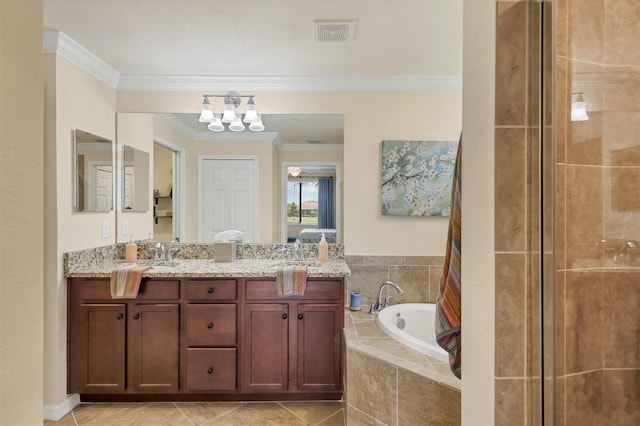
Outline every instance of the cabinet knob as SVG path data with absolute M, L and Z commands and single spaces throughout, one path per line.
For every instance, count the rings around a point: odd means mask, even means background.
M 299 320 L 302 320 L 304 317 L 302 313 L 299 313 L 297 317 L 298 317 Z
M 120 313 L 117 315 L 117 319 L 120 320 L 124 318 L 124 314 Z
M 214 370 L 214 368 L 213 367 L 209 367 L 207 371 L 208 374 L 212 374 Z
M 138 320 L 140 317 L 140 313 L 136 313 L 133 317 L 134 320 Z
M 214 293 L 214 288 L 210 288 L 212 287 L 208 288 L 208 293 L 210 294 Z
M 288 318 L 288 315 L 285 313 L 282 314 L 282 319 L 285 320 Z
M 209 328 L 207 329 L 212 329 L 214 325 L 213 322 L 209 322 L 211 323 L 208 323 L 207 327 Z

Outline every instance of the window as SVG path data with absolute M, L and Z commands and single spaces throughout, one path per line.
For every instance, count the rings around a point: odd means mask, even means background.
M 318 204 L 318 179 L 300 179 L 293 181 L 287 181 L 287 222 L 294 224 L 308 224 L 313 225 L 317 224 Z

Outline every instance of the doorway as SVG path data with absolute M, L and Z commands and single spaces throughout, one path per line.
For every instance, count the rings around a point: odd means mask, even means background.
M 166 141 L 155 138 L 154 143 L 153 186 L 154 190 L 153 199 L 153 235 L 156 240 L 166 242 L 184 242 L 185 231 L 184 214 L 184 179 L 184 153 L 183 149 Z
M 252 157 L 199 156 L 199 193 L 198 202 L 199 242 L 204 243 L 214 242 L 216 233 L 227 230 L 237 230 L 243 232 L 242 241 L 248 243 L 256 242 L 257 236 L 257 159 Z

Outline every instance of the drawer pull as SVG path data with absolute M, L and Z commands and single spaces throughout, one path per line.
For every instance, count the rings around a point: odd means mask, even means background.
M 214 368 L 213 367 L 209 367 L 207 371 L 208 374 L 212 374 L 214 370 Z
M 288 315 L 285 313 L 282 314 L 282 319 L 285 320 L 288 318 Z
M 212 329 L 214 325 L 213 322 L 209 322 L 211 323 L 208 323 L 207 327 L 209 328 L 207 329 Z
M 301 320 L 304 318 L 303 314 L 301 313 L 299 314 L 298 315 L 298 319 Z
M 124 318 L 124 315 L 121 313 L 120 312 L 117 316 L 117 319 L 120 320 Z
M 133 317 L 134 320 L 138 320 L 140 317 L 140 313 L 136 313 Z
M 209 289 L 208 287 L 208 293 L 210 294 L 214 293 L 214 288 L 210 287 Z

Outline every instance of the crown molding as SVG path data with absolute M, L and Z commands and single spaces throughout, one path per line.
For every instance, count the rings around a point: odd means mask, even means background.
M 280 145 L 279 150 L 284 151 L 344 151 L 344 145 L 340 144 L 309 144 L 305 143 L 297 144 L 285 144 Z
M 173 114 L 165 113 L 155 113 L 153 115 L 155 120 L 157 120 L 161 122 L 182 134 L 192 139 L 194 139 L 199 132 L 194 129 L 188 125 L 183 121 L 177 118 Z
M 239 91 L 453 91 L 458 92 L 462 90 L 462 76 L 393 76 L 377 75 L 321 76 L 209 76 L 177 75 L 173 76 L 137 75 L 123 75 L 94 54 L 61 31 L 46 28 L 43 32 L 43 50 L 45 54 L 57 54 L 117 90 L 130 91 L 227 91 L 231 87 Z
M 462 76 L 386 76 L 370 75 L 348 76 L 183 76 L 121 75 L 118 86 L 118 90 L 129 91 L 225 91 L 231 87 L 239 91 L 462 91 Z
M 81 69 L 85 71 L 114 89 L 118 88 L 120 73 L 101 59 L 69 37 L 64 32 L 50 29 L 43 30 L 43 52 L 46 54 L 56 54 L 64 58 Z
M 261 141 L 272 142 L 278 133 L 272 132 L 237 132 L 225 131 L 223 132 L 198 132 L 194 138 L 194 140 L 224 141 Z

